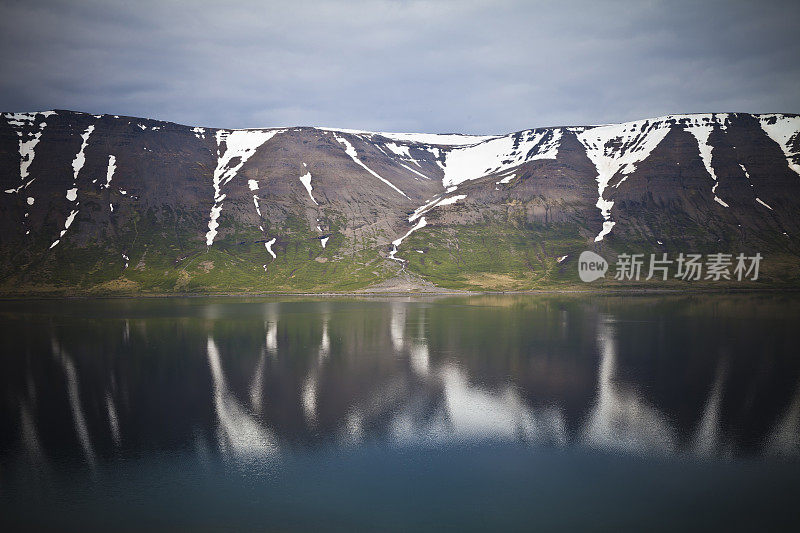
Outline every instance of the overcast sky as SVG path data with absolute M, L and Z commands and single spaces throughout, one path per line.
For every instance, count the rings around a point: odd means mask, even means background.
M 64 109 L 148 117 L 188 124 L 221 127 L 320 125 L 387 131 L 501 133 L 534 127 L 618 122 L 672 113 L 720 111 L 769 112 L 800 112 L 800 11 L 799 1 L 556 1 L 552 2 L 458 1 L 239 2 L 225 1 L 1 1 L 0 6 L 0 111 Z

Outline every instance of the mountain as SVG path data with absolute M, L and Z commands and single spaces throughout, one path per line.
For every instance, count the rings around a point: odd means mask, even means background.
M 7 294 L 290 292 L 429 289 L 515 290 L 628 286 L 694 288 L 711 286 L 714 280 L 614 281 L 613 264 L 623 254 L 738 253 L 763 256 L 757 281 L 720 280 L 714 287 L 799 287 L 800 278 L 800 115 L 725 113 L 675 115 L 611 125 L 539 128 L 497 136 L 387 133 L 316 127 L 296 127 L 238 130 L 192 127 L 148 119 L 58 111 L 0 114 L 0 292 Z M 578 254 L 591 249 L 612 264 L 606 278 L 587 287 L 577 277 Z

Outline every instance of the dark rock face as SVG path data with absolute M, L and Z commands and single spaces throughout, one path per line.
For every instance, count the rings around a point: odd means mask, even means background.
M 378 133 L 310 128 L 231 130 L 196 128 L 146 119 L 59 111 L 40 113 L 3 113 L 0 117 L 0 292 L 153 292 L 353 290 L 381 283 L 405 269 L 441 285 L 457 288 L 531 288 L 575 281 L 562 262 L 588 248 L 614 255 L 622 251 L 759 251 L 777 258 L 772 284 L 796 285 L 800 243 L 800 116 L 732 114 L 678 115 L 608 126 L 543 128 L 494 137 Z M 517 280 L 509 285 L 496 285 L 486 275 Z

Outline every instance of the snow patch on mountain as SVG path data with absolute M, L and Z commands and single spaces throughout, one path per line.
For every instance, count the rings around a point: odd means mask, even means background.
M 51 244 L 50 249 L 54 247 L 59 244 L 61 238 L 63 238 L 67 231 L 74 221 L 76 216 L 80 212 L 77 210 L 72 210 L 68 216 L 65 222 L 64 229 L 60 233 L 59 238 Z
M 20 179 L 22 182 L 19 187 L 5 190 L 6 193 L 17 193 L 22 189 L 27 187 L 34 180 L 26 181 L 26 179 L 29 175 L 29 168 L 35 157 L 35 149 L 41 138 L 43 131 L 46 126 L 46 121 L 38 122 L 40 117 L 46 118 L 55 113 L 53 111 L 38 113 L 4 113 L 2 115 L 13 129 L 19 138 L 18 145 L 18 149 L 20 157 Z
M 419 144 L 443 146 L 465 146 L 477 144 L 498 137 L 496 136 L 489 136 L 458 134 L 444 134 L 410 133 L 374 132 L 362 130 L 340 128 L 324 127 L 316 127 L 317 130 L 368 136 L 370 137 L 377 136 L 383 137 L 394 141 L 415 143 Z
M 394 153 L 406 159 L 412 159 L 412 156 L 410 154 L 408 146 L 400 145 L 391 142 L 384 144 L 388 149 Z
M 218 130 L 216 134 L 218 162 L 213 175 L 214 203 L 211 209 L 206 238 L 207 247 L 212 245 L 217 233 L 218 219 L 222 209 L 222 203 L 226 196 L 221 191 L 224 186 L 233 179 L 244 164 L 256 151 L 263 144 L 277 134 L 286 130 Z M 222 152 L 223 142 L 226 150 Z
M 718 197 L 716 196 L 714 196 L 714 201 L 716 201 L 716 202 L 724 207 L 729 208 L 730 206 L 725 202 Z
M 260 209 L 259 198 L 257 193 L 254 192 L 259 189 L 259 185 L 257 181 L 258 180 L 250 179 L 248 181 L 248 187 L 251 192 L 255 193 L 252 195 L 254 206 L 260 219 L 262 216 Z
M 273 245 L 276 241 L 276 237 L 273 237 L 272 239 L 264 243 L 266 249 L 273 259 L 276 259 L 276 255 L 272 248 Z
M 442 206 L 455 204 L 457 201 L 465 199 L 467 197 L 466 194 L 456 195 L 442 200 L 432 207 L 438 207 Z
M 765 133 L 779 145 L 784 153 L 790 168 L 800 176 L 800 141 L 797 136 L 800 136 L 800 116 L 792 116 L 781 114 L 770 114 L 768 115 L 761 115 L 759 119 L 761 126 Z
M 615 223 L 609 214 L 614 202 L 604 198 L 604 194 L 611 179 L 618 174 L 620 178 L 615 187 L 619 187 L 636 168 L 638 164 L 646 159 L 665 137 L 673 126 L 681 127 L 693 135 L 698 143 L 701 158 L 707 171 L 715 182 L 712 190 L 716 202 L 726 207 L 726 203 L 715 195 L 718 181 L 712 165 L 712 148 L 708 141 L 711 132 L 716 128 L 725 131 L 730 117 L 728 113 L 712 113 L 708 114 L 672 115 L 624 123 L 582 128 L 571 128 L 586 149 L 587 155 L 597 168 L 598 198 L 597 206 L 600 210 L 604 220 L 601 232 L 596 236 L 595 241 L 601 241 L 611 230 Z
M 114 155 L 109 155 L 107 170 L 106 181 L 105 188 L 109 188 L 116 168 L 116 159 Z
M 438 195 L 438 196 L 428 202 L 417 208 L 414 212 L 408 219 L 409 222 L 413 222 L 426 212 L 429 209 L 439 202 L 447 193 Z
M 683 125 L 685 129 L 693 135 L 698 143 L 700 156 L 707 171 L 715 182 L 711 192 L 714 193 L 714 200 L 728 208 L 728 205 L 715 195 L 719 181 L 712 165 L 712 147 L 709 141 L 710 134 L 716 127 L 723 131 L 727 128 L 728 114 L 698 114 L 680 118 L 678 122 Z
M 604 198 L 604 193 L 611 179 L 619 172 L 624 177 L 634 171 L 637 164 L 644 160 L 664 138 L 670 129 L 660 120 L 646 120 L 619 124 L 600 126 L 577 133 L 578 140 L 584 145 L 587 155 L 597 169 L 598 199 L 596 205 L 600 210 L 604 221 L 602 229 L 595 238 L 596 242 L 602 241 L 616 223 L 611 220 L 610 211 L 614 203 Z
M 392 242 L 393 247 L 389 255 L 390 259 L 401 263 L 405 263 L 405 261 L 401 259 L 395 257 L 395 253 L 396 254 L 401 243 L 414 232 L 426 226 L 427 224 L 425 217 L 422 217 L 417 224 L 410 229 L 408 231 L 405 235 L 399 238 Z
M 427 180 L 431 179 L 420 172 L 411 168 L 408 166 L 400 162 L 400 166 L 421 177 Z
M 455 195 L 451 197 L 445 197 L 447 193 L 445 195 L 441 195 L 435 199 L 417 209 L 409 218 L 409 222 L 412 222 L 435 208 L 443 206 L 455 204 L 455 203 L 468 197 L 464 194 Z
M 741 168 L 745 175 L 748 180 L 749 182 L 750 180 L 750 186 L 752 187 L 753 185 L 749 174 L 747 170 L 743 164 L 739 163 L 740 168 Z
M 81 146 L 72 163 L 74 180 L 77 180 L 78 175 L 85 163 L 85 150 L 88 144 L 88 140 L 95 128 L 95 125 L 90 125 L 81 136 L 82 140 Z
M 762 205 L 767 208 L 771 210 L 773 210 L 774 209 L 762 200 L 760 198 L 756 197 L 755 200 Z
M 302 175 L 299 179 L 304 186 L 307 191 L 309 196 L 314 203 L 318 206 L 318 202 L 314 198 L 312 192 L 311 178 L 312 179 L 310 172 L 306 172 L 306 174 Z
M 475 145 L 454 149 L 448 152 L 445 159 L 443 184 L 447 186 L 456 185 L 465 181 L 477 179 L 486 175 L 505 171 L 529 161 L 541 159 L 556 159 L 562 135 L 561 129 L 548 129 L 546 130 L 529 130 L 488 140 Z

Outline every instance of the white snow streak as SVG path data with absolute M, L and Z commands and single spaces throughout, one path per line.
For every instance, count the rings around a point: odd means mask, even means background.
M 109 155 L 105 188 L 109 188 L 116 168 L 116 159 L 114 155 Z
M 727 114 L 700 114 L 688 117 L 682 121 L 686 129 L 694 136 L 698 143 L 700 156 L 707 171 L 711 176 L 715 182 L 711 193 L 715 193 L 719 182 L 712 165 L 712 147 L 708 141 L 711 133 L 716 126 L 725 131 L 726 127 Z M 714 200 L 728 208 L 728 206 L 725 202 L 718 198 L 715 194 Z
M 437 207 L 454 204 L 458 201 L 466 198 L 465 193 L 460 195 L 456 195 L 442 200 L 434 205 L 433 207 Z
M 397 253 L 399 245 L 409 236 L 414 232 L 426 226 L 427 224 L 426 220 L 423 216 L 417 224 L 413 227 L 403 236 L 399 238 L 392 242 L 393 248 L 389 254 L 389 258 L 400 263 L 404 263 L 405 261 L 401 259 L 395 257 L 396 252 Z
M 346 153 L 358 164 L 368 172 L 386 184 L 408 199 L 407 195 L 389 181 L 379 175 L 368 167 L 358 158 L 357 151 L 347 139 L 340 137 L 334 133 L 334 136 L 336 140 L 345 146 Z
M 91 134 L 94 130 L 94 125 L 90 125 L 81 136 L 82 140 L 81 146 L 72 163 L 73 173 L 73 188 L 66 190 L 66 199 L 71 202 L 75 202 L 79 205 L 77 201 L 77 179 L 80 171 L 83 167 L 85 163 L 85 150 L 88 144 L 88 140 Z M 60 233 L 59 238 L 51 244 L 50 249 L 56 246 L 64 236 L 80 210 L 72 210 L 70 214 L 66 219 L 64 228 Z
M 597 169 L 598 199 L 596 205 L 600 210 L 604 220 L 602 230 L 595 238 L 595 242 L 601 241 L 611 230 L 615 223 L 611 220 L 610 211 L 614 202 L 603 198 L 603 194 L 613 176 L 620 173 L 624 176 L 633 172 L 637 164 L 644 160 L 663 139 L 669 131 L 669 127 L 662 127 L 659 121 L 641 121 L 595 127 L 576 135 L 586 149 L 586 153 Z
M 272 246 L 276 241 L 276 237 L 273 237 L 272 239 L 266 242 L 265 241 L 265 246 L 268 252 L 273 258 L 274 259 L 276 259 L 276 255 L 272 248 Z
M 72 165 L 74 173 L 74 180 L 77 180 L 78 175 L 85 163 L 85 150 L 88 144 L 88 140 L 91 134 L 95 129 L 94 125 L 89 125 L 86 130 L 81 136 L 82 142 L 80 149 L 73 161 Z
M 216 134 L 218 149 L 218 162 L 213 175 L 214 203 L 211 210 L 208 226 L 209 230 L 206 235 L 207 246 L 211 246 L 215 238 L 219 225 L 218 221 L 226 195 L 221 192 L 222 187 L 232 180 L 247 160 L 255 153 L 258 148 L 275 135 L 286 130 L 271 130 L 267 131 L 261 130 L 219 130 Z M 220 153 L 221 146 L 224 141 L 226 148 L 224 154 Z
M 762 200 L 760 198 L 756 197 L 756 201 L 765 207 L 771 210 L 773 210 L 774 209 Z
M 398 163 L 401 164 L 399 165 L 410 171 L 414 173 L 427 180 L 431 179 L 418 171 L 413 169 L 406 165 L 402 163 Z
M 80 212 L 77 210 L 72 210 L 66 219 L 64 229 L 60 233 L 59 238 L 51 244 L 50 249 L 51 249 L 57 245 L 66 233 L 69 228 L 72 224 L 76 216 Z
M 311 180 L 312 178 L 310 172 L 305 173 L 307 174 L 302 175 L 299 179 L 306 189 L 311 200 L 318 206 L 318 202 L 314 198 L 312 194 L 312 189 Z

